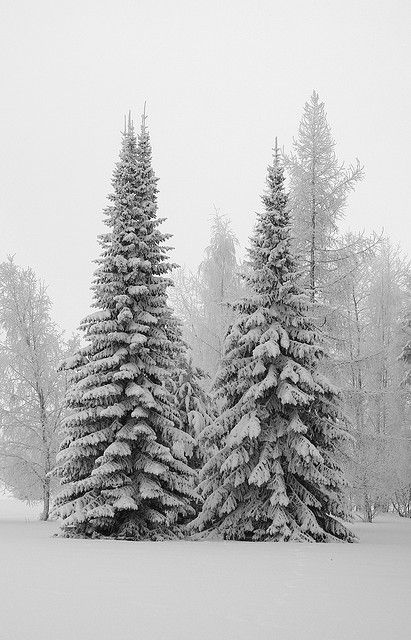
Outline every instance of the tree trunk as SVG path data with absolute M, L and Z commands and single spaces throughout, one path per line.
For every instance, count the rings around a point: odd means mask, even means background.
M 311 235 L 310 258 L 310 294 L 311 302 L 314 302 L 315 298 L 315 222 L 316 224 L 315 215 L 315 197 L 314 194 L 312 199 L 311 222 Z
M 40 408 L 40 417 L 42 429 L 42 438 L 44 446 L 44 454 L 45 458 L 44 463 L 44 470 L 45 474 L 43 482 L 43 511 L 40 517 L 40 520 L 47 521 L 49 517 L 50 507 L 50 479 L 48 475 L 51 469 L 50 458 L 50 450 L 49 435 L 47 429 L 47 418 L 45 398 L 43 390 L 40 383 L 40 375 L 37 385 L 37 390 Z
M 316 208 L 315 191 L 314 193 L 315 185 L 315 173 L 314 164 L 313 162 L 312 185 L 311 222 L 311 235 L 310 258 L 310 299 L 313 304 L 315 300 L 315 255 L 316 233 Z
M 373 509 L 370 498 L 367 491 L 365 491 L 364 494 L 364 504 L 366 520 L 367 522 L 372 523 L 373 521 L 374 510 Z
M 43 485 L 43 511 L 40 517 L 41 521 L 46 521 L 49 519 L 50 507 L 50 479 L 46 478 Z

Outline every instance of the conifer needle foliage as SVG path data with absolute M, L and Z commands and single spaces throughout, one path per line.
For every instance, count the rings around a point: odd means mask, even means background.
M 291 250 L 289 214 L 281 159 L 276 145 L 273 164 L 268 168 L 267 187 L 263 199 L 264 210 L 258 217 L 249 252 L 251 270 L 245 277 L 250 294 L 235 304 L 236 318 L 226 337 L 225 354 L 215 384 L 216 395 L 223 407 L 220 417 L 203 432 L 203 438 L 218 446 L 218 452 L 204 465 L 200 487 L 205 504 L 191 527 L 228 539 L 242 540 L 307 541 L 354 540 L 353 536 L 340 520 L 346 517 L 344 494 L 345 481 L 340 464 L 341 452 L 348 438 L 337 390 L 320 374 L 319 365 L 325 354 L 320 334 L 309 318 L 309 301 L 299 283 L 300 277 Z
M 157 217 L 157 180 L 152 169 L 150 141 L 144 115 L 138 140 L 130 117 L 123 137 L 120 158 L 113 175 L 113 192 L 105 212 L 108 231 L 100 237 L 101 252 L 93 284 L 95 311 L 81 323 L 86 343 L 64 366 L 69 371 L 70 386 L 66 401 L 71 411 L 65 423 L 66 436 L 61 447 L 58 471 L 63 487 L 55 502 L 55 512 L 63 521 L 63 534 L 73 536 L 108 536 L 131 539 L 157 539 L 174 535 L 174 526 L 178 519 L 193 514 L 193 473 L 187 462 L 186 453 L 193 450 L 192 437 L 180 428 L 179 415 L 168 389 L 174 366 L 173 317 L 167 303 L 167 290 L 171 282 L 169 276 L 172 266 L 168 260 L 167 236 L 158 229 L 162 220 Z

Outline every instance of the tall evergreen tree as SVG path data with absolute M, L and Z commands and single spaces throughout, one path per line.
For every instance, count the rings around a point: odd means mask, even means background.
M 216 380 L 216 394 L 224 402 L 221 416 L 204 433 L 204 437 L 218 445 L 219 450 L 204 467 L 200 489 L 205 499 L 201 513 L 193 522 L 192 527 L 211 532 L 228 539 L 329 541 L 337 539 L 351 541 L 354 537 L 338 519 L 346 516 L 344 500 L 344 480 L 339 461 L 340 449 L 348 438 L 336 391 L 318 371 L 317 366 L 324 354 L 319 335 L 308 317 L 308 302 L 298 283 L 299 277 L 291 252 L 289 218 L 283 171 L 276 143 L 273 165 L 268 168 L 267 189 L 263 197 L 264 211 L 258 217 L 249 252 L 251 271 L 245 278 L 251 294 L 235 304 L 236 318 L 227 336 L 222 366 Z
M 168 261 L 168 248 L 163 244 L 167 237 L 158 228 L 161 221 L 157 216 L 157 180 L 152 169 L 150 140 L 143 115 L 141 131 L 137 141 L 130 117 L 123 138 L 120 158 L 114 171 L 112 201 L 105 211 L 109 231 L 99 238 L 102 249 L 93 283 L 95 313 L 88 316 L 82 324 L 87 344 L 65 365 L 70 374 L 70 387 L 67 398 L 71 412 L 65 423 L 66 437 L 61 448 L 59 472 L 64 487 L 55 502 L 56 513 L 63 519 L 63 534 L 78 536 L 108 536 L 132 539 L 157 538 L 170 535 L 177 518 L 192 514 L 192 472 L 187 464 L 186 453 L 192 449 L 192 438 L 179 428 L 179 417 L 167 386 L 173 367 L 175 326 L 171 311 L 167 305 L 167 290 L 171 282 L 167 275 L 172 267 Z

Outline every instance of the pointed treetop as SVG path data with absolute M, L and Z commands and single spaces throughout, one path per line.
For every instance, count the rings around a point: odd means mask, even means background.
M 124 114 L 124 129 L 123 134 L 125 135 L 134 133 L 134 125 L 131 113 L 131 110 L 128 110 L 128 115 Z
M 273 151 L 273 160 L 274 158 L 273 166 L 276 167 L 279 165 L 279 160 L 280 152 L 278 146 L 278 140 L 276 135 L 275 140 L 275 145 Z
M 143 111 L 141 125 L 141 134 L 144 134 L 146 131 L 146 121 L 147 117 L 146 112 L 146 102 L 145 100 Z
M 275 136 L 275 144 L 273 148 L 273 162 L 267 167 L 266 188 L 262 196 L 262 200 L 266 212 L 270 212 L 274 211 L 281 212 L 281 216 L 285 215 L 285 208 L 288 198 L 283 188 L 284 180 L 284 171 L 282 157 L 282 153 L 283 153 L 278 144 L 278 138 Z

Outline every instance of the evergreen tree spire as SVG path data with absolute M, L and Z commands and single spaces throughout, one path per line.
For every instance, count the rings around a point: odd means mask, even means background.
M 320 338 L 308 316 L 308 301 L 298 283 L 298 273 L 290 246 L 290 226 L 283 171 L 276 143 L 272 165 L 268 167 L 267 186 L 263 196 L 264 211 L 259 215 L 249 251 L 251 271 L 245 278 L 251 294 L 235 304 L 236 318 L 227 336 L 223 362 L 215 384 L 216 395 L 224 403 L 221 415 L 204 433 L 204 438 L 217 445 L 219 450 L 203 468 L 200 490 L 205 500 L 201 513 L 192 524 L 193 528 L 211 531 L 224 538 L 243 540 L 309 540 L 314 541 L 353 540 L 353 536 L 338 519 L 345 516 L 343 489 L 344 481 L 338 459 L 340 447 L 347 437 L 338 403 L 337 393 L 318 372 L 317 366 L 323 355 Z
M 151 146 L 144 116 L 138 141 L 129 115 L 118 162 L 113 175 L 113 193 L 109 196 L 110 204 L 105 210 L 108 232 L 99 238 L 102 249 L 93 283 L 95 311 L 81 323 L 87 343 L 65 366 L 70 373 L 70 387 L 66 398 L 71 411 L 66 421 L 66 438 L 62 445 L 59 471 L 63 487 L 56 501 L 56 513 L 62 518 L 64 535 L 87 536 L 103 535 L 133 539 L 157 538 L 170 535 L 177 518 L 193 514 L 193 473 L 187 464 L 186 451 L 192 450 L 192 438 L 181 430 L 178 413 L 167 387 L 173 368 L 174 347 L 170 339 L 173 318 L 167 303 L 167 290 L 170 284 L 168 250 L 164 243 L 167 237 L 158 228 L 161 221 L 157 216 L 157 181 L 151 163 Z

